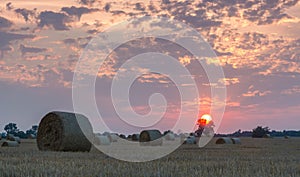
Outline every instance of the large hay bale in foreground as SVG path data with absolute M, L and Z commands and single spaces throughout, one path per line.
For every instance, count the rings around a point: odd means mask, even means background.
M 89 139 L 93 139 L 93 132 L 92 127 L 88 119 L 84 116 L 80 114 L 71 113 L 65 112 L 51 112 L 44 116 L 39 125 L 37 137 L 37 143 L 39 150 L 46 151 L 90 151 L 92 145 Z M 83 129 L 86 134 L 83 133 L 82 129 Z
M 160 131 L 158 130 L 145 130 L 140 133 L 140 140 L 139 138 L 140 145 L 143 145 L 148 146 L 146 145 L 155 146 L 161 146 L 162 144 L 162 135 Z
M 233 144 L 233 140 L 232 142 L 231 138 L 225 137 L 221 137 L 223 138 L 218 138 L 216 142 L 216 144 Z
M 235 144 L 241 144 L 241 142 L 240 138 L 231 138 L 231 139 L 234 145 Z
M 19 144 L 21 144 L 16 141 L 4 141 L 1 146 L 4 147 L 19 147 L 19 145 Z

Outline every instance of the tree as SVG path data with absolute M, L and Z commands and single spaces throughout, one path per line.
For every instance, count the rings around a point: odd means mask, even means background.
M 198 128 L 195 132 L 195 134 L 198 138 L 199 137 L 203 134 L 206 136 L 214 136 L 214 125 L 213 121 L 211 121 L 207 124 L 198 124 Z
M 240 137 L 242 133 L 240 128 L 239 130 L 231 134 L 233 135 L 230 136 L 236 137 Z
M 11 134 L 14 135 L 18 133 L 19 131 L 19 129 L 18 129 L 16 124 L 14 123 L 10 123 L 6 125 L 4 129 L 7 133 L 7 134 Z
M 27 130 L 26 133 L 27 136 L 32 135 L 37 136 L 38 126 L 37 125 L 33 125 L 31 129 Z
M 22 139 L 26 139 L 27 137 L 27 136 L 23 131 L 19 131 L 15 134 L 13 135 L 16 136 Z
M 270 130 L 268 127 L 266 127 L 258 126 L 257 128 L 253 129 L 252 136 L 254 138 L 262 138 L 268 134 Z

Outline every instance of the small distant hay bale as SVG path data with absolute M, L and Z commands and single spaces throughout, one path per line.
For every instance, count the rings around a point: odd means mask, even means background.
M 127 138 L 127 140 L 132 140 L 132 135 L 128 135 Z
M 19 147 L 19 143 L 16 141 L 4 141 L 1 146 L 4 147 Z
M 21 139 L 20 138 L 15 136 L 11 134 L 8 134 L 6 138 L 7 140 L 11 141 L 15 141 L 19 143 L 20 144 L 21 143 Z
M 194 136 L 188 136 L 184 142 L 183 144 L 196 144 L 196 137 Z
M 104 135 L 96 135 L 94 139 L 94 143 L 97 145 L 110 145 L 111 143 L 111 142 L 108 136 Z
M 108 136 L 111 134 L 109 132 L 105 132 L 101 135 Z
M 140 135 L 138 134 L 133 134 L 131 137 L 132 141 L 139 141 L 140 137 Z
M 240 138 L 231 138 L 231 139 L 234 145 L 235 144 L 241 144 L 241 142 Z
M 122 139 L 126 139 L 126 136 L 124 134 L 120 134 L 119 137 Z
M 119 137 L 118 136 L 118 135 L 114 133 L 110 133 L 108 136 L 108 137 L 111 143 L 112 142 L 117 142 Z
M 165 137 L 165 140 L 170 141 L 174 141 L 175 139 L 175 134 L 171 132 L 167 133 L 164 137 Z
M 233 144 L 233 140 L 232 142 L 231 138 L 225 137 L 221 137 L 223 138 L 218 138 L 216 142 L 216 144 Z
M 184 143 L 188 136 L 189 136 L 186 132 L 185 134 L 183 133 L 179 134 L 179 135 L 181 143 Z
M 37 143 L 39 150 L 46 151 L 81 151 L 83 152 L 91 150 L 92 144 L 89 140 L 93 138 L 93 132 L 92 127 L 88 119 L 84 115 L 74 113 L 62 112 L 54 111 L 56 112 L 51 112 L 44 116 L 41 121 L 39 125 L 37 137 Z M 85 134 L 83 133 L 82 129 L 84 130 Z
M 139 138 L 140 145 L 149 146 L 147 145 L 154 146 L 161 146 L 163 142 L 162 141 L 162 135 L 160 131 L 158 130 L 145 130 L 140 133 L 140 140 Z

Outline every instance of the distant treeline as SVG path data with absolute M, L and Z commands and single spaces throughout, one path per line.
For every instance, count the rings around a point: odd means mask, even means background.
M 284 136 L 293 137 L 300 137 L 300 131 L 291 130 L 287 130 L 279 131 L 271 130 L 273 131 L 269 131 L 268 134 L 272 137 L 286 137 Z M 225 136 L 232 137 L 252 137 L 253 133 L 253 131 L 243 131 L 239 130 L 235 132 L 230 134 L 215 134 L 215 137 L 227 137 Z

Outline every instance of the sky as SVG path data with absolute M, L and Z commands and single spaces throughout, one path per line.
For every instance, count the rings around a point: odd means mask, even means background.
M 296 0 L 251 0 L 242 1 L 238 0 L 196 1 L 181 0 L 143 1 L 78 0 L 53 1 L 47 0 L 37 2 L 19 0 L 9 1 L 1 0 L 0 6 L 0 129 L 10 122 L 15 122 L 21 130 L 27 130 L 34 124 L 38 124 L 42 117 L 51 110 L 73 111 L 72 92 L 72 81 L 77 62 L 90 40 L 115 24 L 133 18 L 148 16 L 171 18 L 188 25 L 197 30 L 210 45 L 216 54 L 218 61 L 224 72 L 225 78 L 221 81 L 226 87 L 227 92 L 226 101 L 226 109 L 222 120 L 216 131 L 220 133 L 226 133 L 233 132 L 239 129 L 250 130 L 259 125 L 266 126 L 276 130 L 300 130 L 300 3 Z M 113 53 L 109 56 L 106 64 L 99 69 L 95 90 L 95 94 L 98 107 L 103 110 L 101 116 L 112 125 L 115 132 L 130 132 L 139 131 L 139 128 L 129 126 L 118 120 L 110 99 L 109 85 L 123 57 L 131 57 L 142 52 L 148 52 L 155 49 L 162 52 L 168 49 L 177 50 L 178 61 L 192 72 L 199 89 L 200 115 L 210 112 L 211 101 L 210 88 L 213 84 L 209 84 L 206 76 L 191 56 L 176 47 L 170 48 L 166 46 L 157 49 L 156 40 L 147 39 L 143 41 L 136 40 L 125 44 L 118 48 L 119 52 Z M 160 74 L 149 73 L 143 75 L 136 80 L 132 86 L 131 105 L 137 113 L 146 114 L 150 109 L 148 102 L 149 97 L 154 93 L 162 93 L 168 102 L 167 112 L 158 126 L 161 130 L 167 130 L 173 126 L 178 115 L 179 101 L 178 91 L 171 80 Z M 131 53 L 125 52 L 130 48 Z

